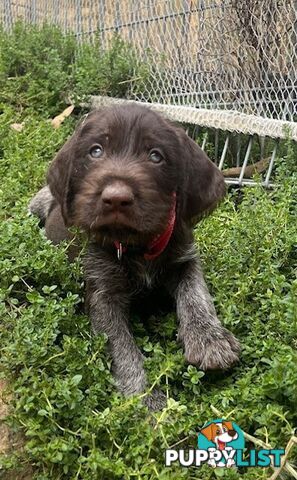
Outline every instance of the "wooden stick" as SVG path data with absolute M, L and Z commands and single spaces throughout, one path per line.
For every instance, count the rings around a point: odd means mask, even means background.
M 246 178 L 250 178 L 256 173 L 261 173 L 266 170 L 270 160 L 270 158 L 265 158 L 251 165 L 247 165 L 245 169 L 244 176 Z M 242 167 L 240 166 L 238 167 L 234 167 L 222 170 L 223 176 L 226 177 L 238 177 L 240 174 Z
M 296 444 L 297 444 L 297 437 L 293 436 L 292 436 L 288 443 L 286 447 L 284 457 L 283 455 L 280 467 L 276 468 L 274 473 L 273 474 L 268 480 L 274 480 L 278 477 L 282 470 L 283 469 L 284 469 L 286 465 L 286 461 L 290 451 L 292 447 Z M 297 472 L 293 470 L 294 474 L 293 475 L 294 478 L 297 478 Z
M 286 447 L 284 456 L 281 463 L 281 466 L 277 468 L 272 465 L 271 467 L 275 470 L 273 474 L 268 480 L 275 480 L 281 471 L 283 469 L 290 474 L 293 478 L 297 479 L 297 473 L 290 463 L 286 461 L 290 450 L 294 444 L 297 444 L 297 437 L 292 436 Z M 262 441 L 243 431 L 244 437 L 248 440 L 255 444 L 267 450 L 272 449 L 271 445 Z M 222 418 L 222 413 L 211 404 L 211 408 L 214 413 Z

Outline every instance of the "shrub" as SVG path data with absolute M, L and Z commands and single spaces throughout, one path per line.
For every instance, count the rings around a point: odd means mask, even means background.
M 10 34 L 0 30 L 0 104 L 9 104 L 21 112 L 25 109 L 33 109 L 45 117 L 56 115 L 71 101 L 80 102 L 93 93 L 114 96 L 126 96 L 132 89 L 135 93 L 149 77 L 149 71 L 148 64 L 139 60 L 133 48 L 118 36 L 111 37 L 109 49 L 104 49 L 97 38 L 93 44 L 81 43 L 78 48 L 75 37 L 71 35 L 62 35 L 59 28 L 46 25 L 40 28 L 17 23 Z
M 222 474 L 206 466 L 198 470 L 164 466 L 164 449 L 180 441 L 179 448 L 195 448 L 197 432 L 203 423 L 216 417 L 213 407 L 221 411 L 223 416 L 233 419 L 247 432 L 276 447 L 285 447 L 297 422 L 296 357 L 296 289 L 296 169 L 291 168 L 289 177 L 285 175 L 287 162 L 293 165 L 293 151 L 289 143 L 287 158 L 279 160 L 275 189 L 270 192 L 259 187 L 243 189 L 239 198 L 237 191 L 231 191 L 218 209 L 196 227 L 195 234 L 207 280 L 223 323 L 238 336 L 242 344 L 241 362 L 230 373 L 201 373 L 197 368 L 185 364 L 180 346 L 176 344 L 176 322 L 173 314 L 163 319 L 151 318 L 150 331 L 137 319 L 132 320 L 137 341 L 147 356 L 146 366 L 151 383 L 159 384 L 168 396 L 167 409 L 152 415 L 143 407 L 139 398 L 124 399 L 116 392 L 110 372 L 110 361 L 105 348 L 106 339 L 102 336 L 92 337 L 88 318 L 83 313 L 83 284 L 80 259 L 69 266 L 66 256 L 67 244 L 55 248 L 46 239 L 36 220 L 27 215 L 27 202 L 43 183 L 48 163 L 74 127 L 74 121 L 68 118 L 60 129 L 53 130 L 34 100 L 27 97 L 26 112 L 19 113 L 17 103 L 11 99 L 4 104 L 0 120 L 0 213 L 1 217 L 0 252 L 0 316 L 1 373 L 9 379 L 14 409 L 10 418 L 11 425 L 16 429 L 21 429 L 25 438 L 25 449 L 2 458 L 2 468 L 9 471 L 17 465 L 32 463 L 36 479 L 157 479 L 211 479 Z M 272 471 L 253 468 L 224 471 L 224 479 L 267 480 Z M 20 132 L 13 131 L 9 126 L 21 117 L 24 121 L 24 129 Z M 76 78 L 82 92 L 85 67 L 81 66 Z M 2 70 L 2 81 L 7 85 L 8 70 Z M 51 100 L 46 101 L 48 113 L 55 108 Z M 95 75 L 91 80 L 92 88 L 97 88 Z M 30 67 L 23 76 L 29 81 Z M 66 50 L 71 57 L 71 40 Z

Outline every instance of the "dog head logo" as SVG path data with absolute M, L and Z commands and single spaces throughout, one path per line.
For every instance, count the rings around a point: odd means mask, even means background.
M 214 443 L 218 450 L 224 450 L 228 443 L 238 438 L 238 434 L 233 427 L 232 422 L 225 421 L 215 423 L 213 422 L 207 426 L 203 428 L 200 432 L 210 441 Z
M 209 464 L 214 467 L 230 467 L 235 464 L 236 454 L 236 450 L 244 450 L 244 437 L 242 431 L 235 422 L 227 421 L 222 419 L 218 419 L 207 423 L 200 431 L 198 435 L 198 448 L 206 450 L 209 452 Z

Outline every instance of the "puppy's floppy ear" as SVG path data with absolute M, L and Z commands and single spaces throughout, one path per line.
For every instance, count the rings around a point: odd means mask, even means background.
M 183 218 L 192 222 L 206 214 L 211 212 L 223 197 L 225 195 L 226 189 L 223 175 L 220 171 L 208 157 L 204 152 L 184 131 L 180 131 L 180 136 L 183 154 L 182 155 L 184 176 L 181 195 L 183 205 L 182 212 Z
M 70 212 L 71 203 L 73 199 L 73 192 L 71 188 L 73 170 L 72 166 L 75 154 L 75 147 L 79 137 L 83 134 L 83 130 L 92 120 L 94 116 L 102 115 L 102 108 L 91 112 L 84 116 L 79 122 L 73 135 L 68 139 L 64 145 L 59 151 L 50 166 L 47 175 L 47 181 L 50 188 L 51 192 L 61 207 L 62 215 L 65 222 L 66 226 L 71 226 L 72 224 Z
M 69 179 L 71 174 L 72 160 L 74 154 L 73 147 L 76 141 L 76 132 L 74 135 L 68 139 L 64 146 L 60 149 L 50 166 L 47 175 L 47 181 L 50 188 L 51 192 L 61 207 L 63 217 L 66 224 L 69 224 L 68 217 L 67 199 L 69 190 Z

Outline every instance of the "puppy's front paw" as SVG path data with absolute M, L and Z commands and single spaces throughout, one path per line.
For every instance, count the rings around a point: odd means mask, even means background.
M 239 342 L 231 332 L 222 327 L 221 328 L 217 328 L 206 333 L 194 336 L 190 334 L 184 339 L 185 357 L 188 362 L 197 366 L 203 370 L 207 370 L 228 369 L 239 361 L 240 346 Z

